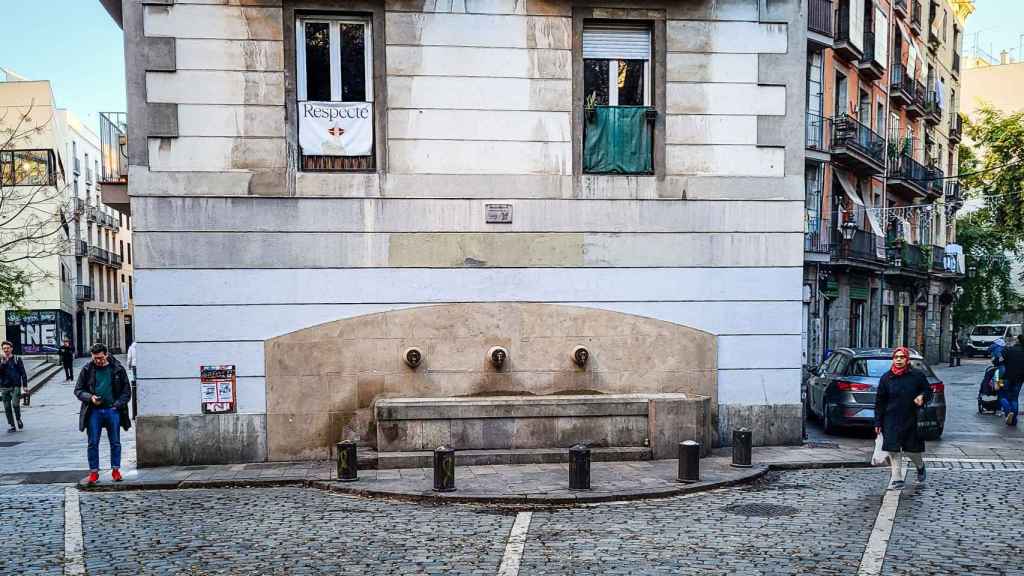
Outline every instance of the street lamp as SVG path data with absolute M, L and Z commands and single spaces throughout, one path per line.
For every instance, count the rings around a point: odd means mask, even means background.
M 848 242 L 852 240 L 855 234 L 858 225 L 851 221 L 847 221 L 842 223 L 840 227 L 842 236 L 844 240 Z
M 967 275 L 968 277 L 973 279 L 977 274 L 977 268 L 974 266 L 968 266 L 967 271 Z

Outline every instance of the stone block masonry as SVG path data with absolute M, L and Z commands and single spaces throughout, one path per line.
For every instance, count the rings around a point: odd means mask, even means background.
M 416 2 L 293 0 L 227 4 L 182 0 L 167 5 L 125 4 L 127 49 L 160 44 L 160 61 L 129 57 L 129 111 L 140 120 L 159 111 L 176 114 L 175 128 L 147 134 L 147 124 L 132 128 L 129 184 L 136 235 L 136 310 L 140 381 L 139 459 L 143 464 L 321 458 L 348 427 L 367 426 L 365 394 L 404 395 L 415 389 L 437 396 L 472 383 L 494 391 L 511 384 L 536 394 L 591 386 L 607 393 L 667 392 L 710 381 L 713 437 L 729 437 L 728 427 L 741 422 L 755 426 L 755 438 L 770 444 L 799 442 L 800 330 L 803 192 L 803 103 L 806 44 L 799 0 L 706 0 L 627 2 L 613 8 L 564 0 Z M 366 57 L 375 113 L 373 169 L 356 172 L 303 171 L 297 143 L 296 19 L 306 13 L 335 11 L 368 23 Z M 591 18 L 643 24 L 652 28 L 650 91 L 654 135 L 652 175 L 583 174 L 580 157 L 584 138 L 582 28 Z M 426 313 L 434 306 L 456 310 L 485 306 L 527 312 L 473 320 L 479 332 L 456 338 L 462 319 L 432 337 L 425 372 L 402 375 L 397 349 L 416 344 L 422 334 L 394 329 L 386 343 L 337 338 L 328 327 Z M 198 413 L 198 365 L 235 364 L 238 368 L 238 414 L 215 419 Z M 600 372 L 563 372 L 561 347 L 584 337 L 604 346 L 595 358 Z M 569 332 L 549 318 L 599 318 L 637 316 L 636 333 L 587 328 Z M 475 348 L 501 343 L 512 347 L 512 372 L 482 377 Z M 511 204 L 512 223 L 488 224 L 486 204 Z M 350 362 L 323 372 L 305 373 L 334 353 Z M 547 327 L 524 338 L 520 325 Z M 283 360 L 277 342 L 290 344 Z

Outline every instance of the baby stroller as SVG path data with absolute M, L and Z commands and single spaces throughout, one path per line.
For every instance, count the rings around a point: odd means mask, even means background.
M 998 394 L 996 387 L 996 375 L 999 368 L 995 366 L 990 366 L 986 370 L 978 392 L 978 410 L 979 414 L 995 414 L 999 409 L 1000 404 Z

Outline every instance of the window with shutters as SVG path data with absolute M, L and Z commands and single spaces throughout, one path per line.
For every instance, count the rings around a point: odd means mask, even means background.
M 582 35 L 584 133 L 583 152 L 583 171 L 594 174 L 653 174 L 653 122 L 656 116 L 652 103 L 651 77 L 652 73 L 652 30 L 648 24 L 618 23 L 585 23 Z
M 371 22 L 366 18 L 318 16 L 297 17 L 295 30 L 296 50 L 296 88 L 299 135 L 300 169 L 307 171 L 368 171 L 375 169 L 374 154 L 373 72 L 371 31 Z

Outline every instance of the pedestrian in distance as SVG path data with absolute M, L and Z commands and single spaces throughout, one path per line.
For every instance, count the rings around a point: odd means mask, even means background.
M 60 349 L 60 358 L 65 374 L 65 381 L 69 382 L 74 380 L 73 365 L 75 350 L 71 343 L 70 339 L 65 338 Z
M 21 416 L 20 400 L 22 395 L 28 395 L 28 376 L 21 357 L 13 354 L 13 344 L 4 340 L 0 345 L 3 355 L 0 361 L 0 397 L 3 403 L 6 418 L 9 426 L 8 433 L 12 433 L 24 428 Z
M 109 353 L 105 344 L 96 342 L 90 349 L 91 361 L 80 371 L 73 394 L 81 401 L 79 420 L 80 431 L 86 431 L 88 440 L 87 454 L 90 472 L 85 481 L 89 484 L 95 484 L 99 478 L 99 444 L 102 430 L 106 430 L 110 447 L 111 477 L 114 481 L 121 481 L 120 465 L 121 455 L 120 429 L 129 430 L 131 425 L 128 413 L 128 405 L 131 399 L 131 387 L 125 368 Z
M 925 447 L 924 442 L 918 435 L 918 410 L 931 400 L 932 392 L 925 374 L 911 367 L 909 349 L 905 347 L 895 348 L 891 369 L 881 377 L 876 394 L 875 413 L 875 432 L 883 436 L 883 450 L 889 454 L 891 469 L 890 490 L 902 489 L 904 475 L 903 458 L 905 454 L 916 466 L 918 483 L 926 481 L 926 469 L 922 457 Z
M 999 397 L 1001 406 L 1008 426 L 1016 426 L 1019 407 L 1019 396 L 1024 378 L 1024 334 L 1011 346 L 1007 346 L 1001 352 L 1004 384 Z

